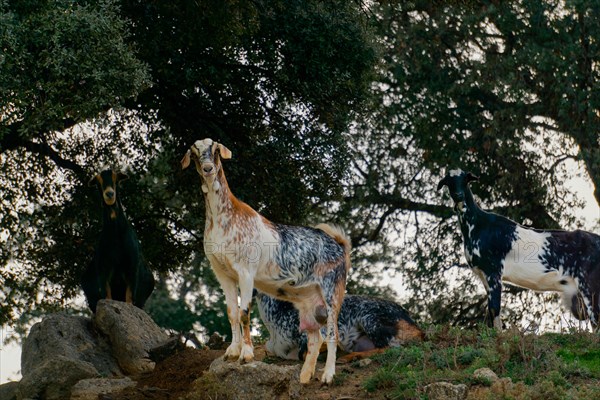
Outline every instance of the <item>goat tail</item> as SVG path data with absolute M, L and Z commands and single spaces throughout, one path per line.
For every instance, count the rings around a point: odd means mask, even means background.
M 314 227 L 323 231 L 328 235 L 331 236 L 334 240 L 344 248 L 344 250 L 346 261 L 346 269 L 349 270 L 350 266 L 351 241 L 349 237 L 345 233 L 342 228 L 336 225 L 321 223 Z

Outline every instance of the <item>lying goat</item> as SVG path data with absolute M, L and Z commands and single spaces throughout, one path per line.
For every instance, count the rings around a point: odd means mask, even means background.
M 103 226 L 92 262 L 84 272 L 81 281 L 82 287 L 90 308 L 95 313 L 98 300 L 111 299 L 132 303 L 141 309 L 154 288 L 154 277 L 144 262 L 136 234 L 124 214 L 120 199 L 117 195 L 118 182 L 125 180 L 127 175 L 109 170 L 105 170 L 90 180 L 89 185 L 98 187 L 102 198 L 103 220 Z
M 250 330 L 250 305 L 254 287 L 274 297 L 292 302 L 300 313 L 299 329 L 308 331 L 308 345 L 307 356 L 301 371 L 300 382 L 306 383 L 313 377 L 322 339 L 319 328 L 326 322 L 328 355 L 321 381 L 330 384 L 335 373 L 335 358 L 338 334 L 337 329 L 337 319 L 344 295 L 347 272 L 350 266 L 349 254 L 351 245 L 342 232 L 327 225 L 321 225 L 320 229 L 276 224 L 269 221 L 246 204 L 234 197 L 229 188 L 222 167 L 221 159 L 231 159 L 231 152 L 224 146 L 209 139 L 195 141 L 182 160 L 182 168 L 189 166 L 191 156 L 201 177 L 206 209 L 204 240 L 204 249 L 213 270 L 224 291 L 232 334 L 232 344 L 226 349 L 225 357 L 248 362 L 254 359 Z M 238 285 L 240 292 L 240 306 L 238 306 Z M 240 331 L 240 320 L 242 324 L 243 337 Z
M 469 265 L 482 281 L 488 293 L 488 308 L 494 327 L 501 329 L 502 325 L 500 317 L 502 280 L 518 286 L 538 291 L 554 291 L 561 292 L 565 304 L 578 319 L 590 319 L 594 327 L 598 325 L 598 298 L 600 291 L 600 236 L 580 230 L 571 231 L 528 229 L 502 216 L 484 211 L 477 206 L 469 187 L 469 182 L 479 179 L 473 175 L 459 170 L 452 170 L 439 182 L 438 190 L 446 185 L 455 204 L 455 208 L 464 240 L 465 255 Z
M 350 354 L 344 356 L 341 360 L 348 361 L 370 355 L 388 347 L 396 347 L 410 341 L 424 340 L 424 333 L 414 322 L 403 308 L 395 302 L 362 296 L 352 295 L 346 295 L 339 313 L 338 322 L 339 339 L 338 344 L 341 350 Z M 299 319 L 298 312 L 291 303 L 275 299 L 263 293 L 257 292 L 256 297 L 261 318 L 268 330 L 270 337 L 266 344 L 267 352 L 285 359 L 304 359 L 307 347 L 307 336 L 298 330 Z

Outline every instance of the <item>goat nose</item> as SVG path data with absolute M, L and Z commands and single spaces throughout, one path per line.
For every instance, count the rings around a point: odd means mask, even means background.
M 205 173 L 209 173 L 213 170 L 213 166 L 211 165 L 206 165 L 202 167 L 202 168 Z
M 112 190 L 107 190 L 105 193 L 105 195 L 108 199 L 112 199 L 114 196 L 114 191 Z

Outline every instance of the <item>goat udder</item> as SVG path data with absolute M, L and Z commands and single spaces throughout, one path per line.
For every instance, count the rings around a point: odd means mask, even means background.
M 316 321 L 313 315 L 309 317 L 301 317 L 300 320 L 299 330 L 302 332 L 305 331 L 312 331 L 319 330 L 321 326 L 321 324 Z

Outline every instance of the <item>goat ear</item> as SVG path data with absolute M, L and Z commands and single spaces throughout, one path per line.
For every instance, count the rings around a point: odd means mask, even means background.
M 448 178 L 446 175 L 438 184 L 437 189 L 438 191 L 445 186 L 449 185 L 448 184 Z
M 466 176 L 466 182 L 468 183 L 474 181 L 478 181 L 479 179 L 479 177 L 474 175 L 473 174 L 469 172 Z
M 100 182 L 99 177 L 101 175 L 95 175 L 95 176 L 91 178 L 88 182 L 88 186 L 91 187 L 95 186 Z
M 218 151 L 219 149 L 220 157 L 223 159 L 231 159 L 232 155 L 232 153 L 228 148 L 223 145 L 219 143 L 217 143 Z
M 187 168 L 190 164 L 191 152 L 191 150 L 188 150 L 183 157 L 180 162 L 181 164 L 182 170 Z
M 126 174 L 122 173 L 117 173 L 117 181 L 123 181 L 128 179 L 128 176 Z

